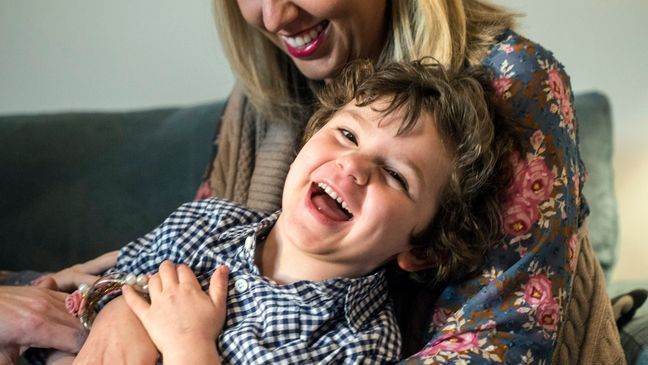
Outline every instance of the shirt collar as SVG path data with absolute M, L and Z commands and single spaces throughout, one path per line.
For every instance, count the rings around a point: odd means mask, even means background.
M 384 307 L 387 297 L 387 286 L 385 273 L 382 268 L 375 272 L 358 278 L 332 278 L 318 282 L 300 281 L 283 287 L 294 287 L 299 301 L 313 305 L 317 305 L 318 301 L 325 301 L 330 303 L 331 300 L 342 304 L 346 321 L 350 328 L 356 332 L 361 331 L 364 324 L 380 310 Z M 258 241 L 264 238 L 275 224 L 281 212 L 280 210 L 257 222 L 248 226 L 243 235 L 245 242 L 239 249 L 239 254 L 242 255 L 250 270 L 260 276 L 258 269 L 254 263 L 254 255 Z
M 351 281 L 346 294 L 344 310 L 346 319 L 349 325 L 355 332 L 359 332 L 364 324 L 371 318 L 375 316 L 384 307 L 387 300 L 387 283 L 384 269 L 380 269 L 372 274 L 358 278 L 352 279 L 346 279 Z

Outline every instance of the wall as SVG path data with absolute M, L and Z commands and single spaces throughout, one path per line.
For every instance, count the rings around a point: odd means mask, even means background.
M 0 113 L 71 110 L 126 109 L 188 104 L 226 97 L 233 80 L 217 39 L 209 0 L 178 1 L 170 0 L 113 0 L 109 1 L 87 0 L 1 0 L 0 5 Z
M 0 5 L 0 114 L 67 110 L 128 109 L 191 104 L 226 97 L 233 81 L 213 28 L 210 1 L 128 0 L 1 0 Z M 648 135 L 648 72 L 645 66 L 648 55 L 648 26 L 644 19 L 648 13 L 648 3 L 644 0 L 623 0 L 614 3 L 602 0 L 541 1 L 498 0 L 503 4 L 528 14 L 519 22 L 522 33 L 552 50 L 571 75 L 574 91 L 600 90 L 610 96 L 614 113 L 616 150 L 615 163 L 621 222 L 621 256 L 615 278 L 648 278 L 648 270 L 643 266 L 648 259 L 648 248 L 642 228 L 648 199 L 648 190 L 642 187 L 648 180 L 648 149 L 643 141 Z
M 645 38 L 648 33 L 648 23 L 644 20 L 648 14 L 648 3 L 644 0 L 623 0 L 619 2 L 610 2 L 601 0 L 539 1 L 497 0 L 498 3 L 525 13 L 525 17 L 521 18 L 519 30 L 526 36 L 551 49 L 570 75 L 574 91 L 598 90 L 607 94 L 611 100 L 614 124 L 615 155 L 614 159 L 617 197 L 619 205 L 620 233 L 619 259 L 612 280 L 648 278 L 648 246 L 643 228 L 648 206 L 648 191 L 645 187 L 648 182 L 648 145 L 644 142 L 648 135 L 648 70 L 646 66 L 648 57 L 648 43 Z

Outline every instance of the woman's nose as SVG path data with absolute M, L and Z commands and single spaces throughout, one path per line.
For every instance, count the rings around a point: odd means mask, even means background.
M 337 158 L 336 162 L 344 175 L 353 179 L 354 183 L 362 186 L 368 183 L 371 175 L 372 163 L 362 156 L 358 154 L 347 154 Z
M 275 33 L 282 29 L 286 25 L 295 20 L 299 14 L 299 7 L 289 0 L 263 0 L 262 8 L 263 20 L 265 30 L 271 33 Z

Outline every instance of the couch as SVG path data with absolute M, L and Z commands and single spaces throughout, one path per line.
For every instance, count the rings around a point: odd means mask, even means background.
M 191 200 L 201 181 L 214 147 L 212 143 L 224 102 L 214 102 L 196 106 L 125 112 L 97 113 L 68 113 L 0 116 L 0 227 L 0 270 L 24 270 L 51 271 L 94 257 L 101 253 L 118 248 L 133 239 L 150 231 L 181 203 Z M 589 223 L 592 244 L 609 280 L 616 260 L 618 227 L 612 165 L 612 124 L 609 104 L 605 95 L 598 93 L 577 94 L 575 105 L 580 124 L 580 139 L 583 157 L 591 177 L 583 190 L 591 208 Z M 648 363 L 648 305 L 643 305 L 620 333 L 629 363 Z M 608 287 L 611 297 L 638 287 L 648 288 L 648 283 L 614 283 Z

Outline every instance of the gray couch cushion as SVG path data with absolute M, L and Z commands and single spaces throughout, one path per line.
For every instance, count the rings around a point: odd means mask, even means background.
M 56 270 L 119 247 L 151 230 L 181 203 L 192 200 L 210 158 L 213 140 L 223 103 L 218 102 L 188 108 L 147 110 L 139 112 L 91 113 L 73 113 L 0 117 L 0 202 L 0 269 L 7 270 L 31 269 L 43 271 Z
M 589 179 L 582 190 L 590 207 L 590 216 L 588 220 L 588 225 L 592 246 L 598 257 L 608 280 L 616 261 L 618 233 L 618 219 L 617 206 L 614 187 L 614 176 L 612 163 L 613 145 L 613 132 L 610 105 L 606 96 L 599 93 L 578 94 L 575 99 L 576 114 L 579 122 L 579 130 L 581 155 L 589 174 Z

